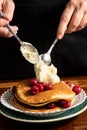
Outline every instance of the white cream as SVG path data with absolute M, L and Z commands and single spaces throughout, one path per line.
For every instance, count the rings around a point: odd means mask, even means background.
M 57 68 L 52 64 L 48 66 L 49 65 L 45 64 L 42 60 L 39 60 L 37 64 L 34 65 L 35 75 L 36 73 L 36 79 L 41 82 L 51 83 L 54 84 L 59 82 L 60 80 L 59 76 L 57 74 Z
M 31 48 L 31 44 L 26 42 L 24 42 L 24 46 L 20 46 L 20 50 L 22 54 L 25 58 L 25 59 L 33 64 L 36 64 L 38 62 L 39 58 L 39 56 L 37 50 L 32 46 Z M 27 45 L 30 44 L 30 46 Z
M 36 76 L 36 79 L 41 82 L 51 83 L 54 84 L 59 82 L 60 80 L 59 76 L 57 74 L 57 69 L 53 64 L 49 65 L 45 64 L 39 57 L 39 55 L 36 49 L 32 46 L 31 45 L 32 44 L 25 42 L 24 41 L 24 45 L 22 46 L 20 46 L 20 50 L 22 54 L 25 58 L 25 59 L 33 64 L 34 64 L 34 68 Z M 29 44 L 30 44 L 30 46 L 28 46 Z

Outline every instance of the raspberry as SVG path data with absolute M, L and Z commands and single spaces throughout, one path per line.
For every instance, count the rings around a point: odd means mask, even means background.
M 81 91 L 81 87 L 79 85 L 75 85 L 72 90 L 77 94 L 79 94 Z

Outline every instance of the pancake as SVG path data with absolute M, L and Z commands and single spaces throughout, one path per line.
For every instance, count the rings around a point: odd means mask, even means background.
M 60 100 L 66 100 L 72 103 L 74 99 L 75 95 L 75 94 L 71 89 L 64 81 L 60 81 L 59 83 L 54 84 L 51 90 L 43 91 L 44 92 L 39 92 L 39 93 L 35 95 L 31 95 L 30 91 L 31 87 L 29 85 L 29 80 L 25 80 L 21 82 L 20 82 L 16 88 L 14 95 L 15 95 L 16 99 L 23 103 L 28 105 L 30 106 L 34 106 L 38 107 L 43 106 L 51 102 L 56 102 Z
M 44 106 L 45 107 L 39 107 L 35 108 L 37 107 L 32 107 L 23 103 L 18 100 L 16 100 L 18 99 L 14 97 L 13 100 L 13 104 L 14 102 L 15 107 L 23 111 L 32 112 L 38 112 L 36 113 L 41 112 L 45 112 L 43 113 L 47 112 L 45 113 L 50 112 L 52 112 L 57 111 L 57 112 L 63 109 L 59 107 L 58 106 L 52 109 L 48 108 Z

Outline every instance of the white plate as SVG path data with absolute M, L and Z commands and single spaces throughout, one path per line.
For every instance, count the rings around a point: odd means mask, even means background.
M 15 111 L 11 110 L 4 106 L 0 103 L 0 113 L 4 116 L 10 119 L 22 122 L 35 123 L 40 123 L 38 124 L 43 123 L 47 123 L 60 121 L 64 120 L 69 119 L 76 116 L 80 114 L 86 110 L 87 110 L 87 98 L 83 103 L 76 107 L 72 109 L 66 111 L 60 115 L 57 115 L 50 118 L 49 116 L 49 118 L 45 117 L 47 118 L 43 117 L 45 118 L 37 117 L 36 118 L 32 116 L 27 116 L 26 114 L 18 112 L 19 111 Z
M 58 110 L 50 112 L 35 112 L 23 111 L 19 109 L 18 109 L 14 106 L 13 99 L 14 96 L 12 92 L 12 89 L 9 89 L 3 93 L 0 100 L 1 100 L 1 104 L 6 107 L 17 112 L 23 113 L 31 116 L 46 117 L 50 117 L 54 115 L 54 116 L 57 115 L 61 114 L 67 110 L 68 110 L 72 109 L 76 107 L 84 102 L 86 98 L 86 94 L 84 90 L 82 88 L 82 92 L 81 90 L 80 94 L 76 95 L 75 98 L 74 102 L 73 102 L 72 106 L 66 109 L 63 109 L 59 111 L 60 110 L 56 111 Z

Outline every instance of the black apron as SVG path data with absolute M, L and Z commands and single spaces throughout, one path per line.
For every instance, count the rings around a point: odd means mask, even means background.
M 14 0 L 15 4 L 15 10 L 13 19 L 11 23 L 9 24 L 16 25 L 20 28 L 19 29 L 18 36 L 24 41 L 31 42 L 38 50 L 40 54 L 46 52 L 52 43 L 56 36 L 57 29 L 60 18 L 68 0 L 28 0 L 26 1 L 22 0 L 20 3 L 20 0 Z M 57 67 L 58 71 L 58 74 L 60 77 L 65 76 L 87 75 L 87 35 L 86 37 L 87 32 L 87 28 L 82 29 L 84 30 L 70 34 L 65 34 L 65 35 L 62 40 L 59 41 L 54 48 L 52 52 L 52 60 L 53 64 Z M 32 64 L 25 60 L 20 51 L 20 46 L 19 44 L 14 37 L 10 38 L 0 38 L 0 79 L 18 79 L 34 77 L 35 76 L 34 69 Z

